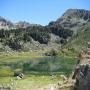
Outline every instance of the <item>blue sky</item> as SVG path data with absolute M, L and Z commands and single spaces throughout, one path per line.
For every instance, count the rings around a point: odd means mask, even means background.
M 27 21 L 31 23 L 35 23 L 39 24 L 46 25 L 51 21 L 55 20 L 61 16 L 66 10 L 70 8 L 74 9 L 78 8 L 81 9 L 85 9 L 90 10 L 90 0 L 0 0 L 0 16 L 2 16 L 9 20 L 13 21 L 14 22 L 23 21 Z

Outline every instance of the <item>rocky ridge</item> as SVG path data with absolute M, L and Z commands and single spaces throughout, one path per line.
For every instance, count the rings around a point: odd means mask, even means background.
M 89 10 L 79 9 L 68 9 L 62 16 L 55 21 L 50 22 L 47 26 L 60 26 L 67 29 L 67 28 L 73 30 L 77 29 L 77 28 L 90 22 L 90 11 Z M 0 30 L 1 28 L 5 29 L 9 29 L 13 28 L 11 29 L 18 28 L 26 28 L 30 26 L 35 26 L 33 25 L 38 26 L 38 24 L 31 24 L 28 22 L 24 21 L 20 21 L 16 23 L 14 23 L 10 21 L 5 19 L 6 18 L 0 17 Z
M 55 21 L 50 22 L 49 25 L 52 26 L 60 26 L 64 28 L 64 29 L 68 29 L 72 30 L 76 33 L 78 29 L 82 26 L 88 24 L 86 23 L 90 23 L 90 11 L 89 10 L 79 9 L 68 9 L 62 16 Z

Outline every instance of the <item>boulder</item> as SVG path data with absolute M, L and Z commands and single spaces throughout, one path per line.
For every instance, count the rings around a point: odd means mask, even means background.
M 74 90 L 90 90 L 90 53 L 89 55 L 90 49 L 90 42 L 88 42 L 88 47 L 86 48 L 89 48 L 85 50 L 87 51 L 81 56 L 84 58 L 79 58 L 80 60 L 80 62 L 75 66 L 79 68 L 77 69 L 76 67 L 73 77 L 73 79 L 77 79 L 76 80 L 74 87 Z
M 14 72 L 14 77 L 23 78 L 24 76 L 24 74 L 20 72 Z

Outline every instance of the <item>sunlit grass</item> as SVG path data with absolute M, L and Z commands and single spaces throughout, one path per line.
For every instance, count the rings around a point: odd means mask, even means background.
M 55 84 L 59 82 L 61 80 L 60 75 L 61 74 L 63 74 L 67 76 L 71 73 L 74 67 L 75 61 L 73 57 L 69 57 L 57 56 L 56 57 L 50 56 L 44 56 L 43 57 L 42 52 L 19 52 L 21 53 L 16 53 L 11 55 L 1 54 L 0 57 L 0 72 L 1 70 L 0 74 L 1 78 L 0 76 L 0 85 L 11 85 L 11 84 L 13 80 L 15 81 L 15 85 L 12 87 L 16 90 L 16 88 L 18 88 L 17 90 L 36 90 L 36 88 L 42 87 L 46 86 L 50 84 Z M 22 79 L 18 80 L 14 77 L 13 76 L 14 70 L 19 69 L 23 70 L 23 64 L 27 63 L 28 66 L 28 62 L 31 66 L 34 62 L 35 65 L 31 68 L 34 68 L 31 70 L 36 69 L 36 71 L 29 71 L 32 69 L 25 71 L 24 70 L 25 77 Z M 49 68 L 45 70 L 48 70 L 46 71 L 41 71 L 39 70 L 44 70 L 45 68 Z M 55 71 L 53 71 L 53 69 L 58 69 Z M 54 77 L 51 76 L 54 75 Z M 13 65 L 13 70 L 12 68 Z M 30 62 L 31 60 L 31 64 Z
M 41 54 L 41 52 L 19 52 L 21 53 L 17 53 L 10 55 L 11 54 L 5 55 L 7 54 L 2 54 L 1 53 L 0 58 L 1 63 L 2 61 L 5 62 L 14 62 L 27 60 L 31 59 L 35 58 L 34 59 L 38 58 L 43 57 Z
M 13 77 L 4 77 L 0 78 L 0 85 L 6 85 L 4 86 L 11 85 L 11 82 L 12 84 L 14 80 L 14 85 L 11 87 L 15 88 L 13 89 L 16 90 L 17 87 L 18 89 L 19 90 L 34 90 L 36 88 L 42 87 L 46 86 L 50 84 L 56 84 L 60 81 L 60 77 L 58 76 L 53 76 L 53 79 L 52 76 L 48 76 L 42 75 L 44 76 L 33 75 L 29 75 L 31 76 L 26 76 L 22 79 L 19 80 Z

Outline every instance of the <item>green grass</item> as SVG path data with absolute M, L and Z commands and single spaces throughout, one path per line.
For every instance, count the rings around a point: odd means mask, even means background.
M 64 54 L 62 55 L 66 56 L 64 55 L 68 56 L 72 56 L 70 57 L 74 56 L 73 57 L 79 56 L 78 55 L 81 51 L 86 49 L 87 45 L 87 42 L 90 42 L 90 26 L 86 25 L 86 26 L 80 28 L 82 29 L 78 30 L 78 34 L 71 39 L 63 48 L 63 53 L 60 54 Z
M 35 56 L 31 57 L 33 56 L 30 57 L 30 55 L 25 57 L 26 56 L 22 56 L 22 54 L 20 55 L 19 53 L 19 59 L 16 55 L 16 57 L 14 56 L 9 56 L 11 55 L 5 56 L 7 55 L 0 56 L 0 68 L 2 72 L 0 72 L 1 77 L 3 74 L 4 73 L 6 73 L 6 77 L 8 74 L 12 75 L 12 74 L 15 70 L 19 69 L 25 73 L 28 74 L 34 72 L 32 71 L 37 72 L 39 73 L 37 74 L 41 73 L 39 74 L 51 74 L 49 75 L 54 74 L 60 72 L 58 73 L 62 73 L 68 75 L 72 72 L 73 69 L 76 62 L 76 61 L 75 59 L 71 57 L 67 57 L 55 56 L 56 57 L 50 56 Z M 7 69 L 8 66 L 8 71 Z
M 33 59 L 38 58 L 43 56 L 41 54 L 44 52 L 19 52 L 11 55 L 9 54 L 4 53 L 6 54 L 0 54 L 0 62 L 3 62 L 1 61 L 6 62 L 15 62 L 27 60 L 31 59 L 35 58 Z
M 11 54 L 5 54 L 7 53 L 0 54 L 0 85 L 5 85 L 9 84 L 10 85 L 12 83 L 11 78 L 13 81 L 14 79 L 16 83 L 13 87 L 14 89 L 18 88 L 18 90 L 36 90 L 36 88 L 42 87 L 47 85 L 50 84 L 55 84 L 61 80 L 60 75 L 61 74 L 65 74 L 63 75 L 69 76 L 72 72 L 75 67 L 76 59 L 76 57 L 81 50 L 86 48 L 87 45 L 86 45 L 89 40 L 90 42 L 90 28 L 88 27 L 80 29 L 77 36 L 73 37 L 71 41 L 65 45 L 63 50 L 64 51 L 60 52 L 60 55 L 55 57 L 53 56 L 43 56 L 44 52 L 22 52 L 14 53 L 10 55 Z M 18 70 L 22 71 L 25 75 L 24 79 L 18 80 L 15 78 L 13 76 L 14 71 L 16 71 Z M 52 75 L 54 75 L 53 79 L 52 76 Z
M 36 88 L 42 87 L 46 86 L 50 84 L 56 84 L 60 81 L 60 77 L 58 76 L 54 76 L 52 79 L 52 76 L 48 76 L 42 75 L 44 76 L 33 75 L 29 75 L 31 76 L 25 76 L 23 79 L 19 80 L 15 79 L 17 78 L 9 77 L 4 77 L 0 78 L 0 85 L 8 86 L 6 85 L 11 86 L 13 86 L 11 87 L 15 89 L 14 90 L 16 90 L 17 87 L 18 89 L 19 90 L 34 90 L 35 89 L 36 90 Z M 13 82 L 14 82 L 14 85 L 10 84 Z
M 13 55 L 9 55 L 1 54 L 0 57 L 0 85 L 11 85 L 12 82 L 11 79 L 14 80 L 15 80 L 16 84 L 11 87 L 15 89 L 18 88 L 18 90 L 36 90 L 36 88 L 42 87 L 46 86 L 50 84 L 55 84 L 61 80 L 60 75 L 61 74 L 66 74 L 64 75 L 69 76 L 74 68 L 76 61 L 73 57 L 68 57 L 58 56 L 54 57 L 48 56 L 42 56 L 40 51 L 40 53 L 33 52 L 31 53 L 29 52 L 25 52 L 27 53 L 18 53 Z M 25 75 L 24 79 L 18 80 L 12 76 L 14 72 L 15 71 L 17 70 L 22 70 Z M 52 75 L 54 75 L 53 79 L 52 76 Z

